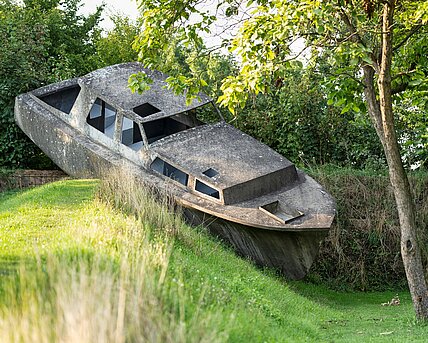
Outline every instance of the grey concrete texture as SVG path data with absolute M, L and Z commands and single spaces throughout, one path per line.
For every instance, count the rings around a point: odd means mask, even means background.
M 153 71 L 145 68 L 139 63 L 126 63 L 112 66 L 97 70 L 80 79 L 80 84 L 95 93 L 106 99 L 113 106 L 118 109 L 127 110 L 131 111 L 136 107 L 144 103 L 151 103 L 161 110 L 167 116 L 187 111 L 187 110 L 201 106 L 210 102 L 210 98 L 203 94 L 199 94 L 200 99 L 195 99 L 190 106 L 186 105 L 185 96 L 173 94 L 173 91 L 166 89 L 167 85 L 165 80 L 168 76 L 158 71 Z M 136 93 L 132 93 L 128 86 L 128 79 L 130 75 L 139 72 L 144 73 L 153 80 L 149 90 L 141 94 Z
M 152 149 L 160 155 L 164 156 L 169 160 L 174 160 L 179 166 L 185 166 L 185 171 L 196 176 L 206 182 L 210 182 L 218 189 L 222 190 L 224 195 L 224 204 L 232 204 L 251 199 L 277 190 L 296 180 L 297 176 L 296 169 L 291 162 L 268 147 L 224 122 L 216 124 L 189 129 L 168 137 L 153 144 Z M 202 173 L 211 168 L 219 173 L 211 178 Z

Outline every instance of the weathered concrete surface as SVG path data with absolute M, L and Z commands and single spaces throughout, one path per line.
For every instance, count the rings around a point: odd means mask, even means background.
M 192 209 L 185 209 L 185 216 L 191 225 L 202 225 L 206 226 L 211 234 L 220 238 L 234 249 L 241 256 L 248 257 L 255 263 L 260 266 L 275 268 L 290 279 L 297 280 L 302 279 L 308 272 L 312 264 L 318 253 L 320 241 L 328 235 L 328 230 L 296 232 L 283 232 L 277 231 L 261 230 L 236 223 L 208 215 L 206 213 Z
M 152 150 L 183 167 L 185 171 L 191 174 L 223 191 L 224 205 L 232 204 L 252 199 L 276 191 L 297 179 L 297 173 L 293 164 L 285 158 L 260 142 L 225 123 L 216 124 L 183 131 L 153 144 Z M 202 173 L 210 168 L 215 170 L 219 173 L 211 178 Z
M 200 94 L 200 100 L 196 99 L 191 105 L 187 106 L 184 95 L 176 95 L 171 91 L 165 89 L 167 76 L 157 71 L 152 71 L 142 67 L 141 63 L 126 63 L 124 64 L 116 65 L 97 70 L 81 78 L 79 83 L 87 87 L 109 101 L 111 105 L 119 109 L 128 110 L 132 111 L 136 107 L 145 103 L 150 103 L 162 111 L 165 115 L 171 115 L 189 110 L 200 106 L 210 102 L 210 98 L 203 94 Z M 132 93 L 128 87 L 128 79 L 130 75 L 138 72 L 142 72 L 148 75 L 154 81 L 150 85 L 150 89 L 142 94 Z
M 310 231 L 320 231 L 329 229 L 335 214 L 335 203 L 331 196 L 314 180 L 300 171 L 296 171 L 298 176 L 296 181 L 277 191 L 246 201 L 226 206 L 220 203 L 207 200 L 203 198 L 194 196 L 193 194 L 185 192 L 179 200 L 186 207 L 193 208 L 220 218 L 244 225 L 274 231 L 291 231 L 295 232 Z M 303 212 L 304 215 L 289 222 L 285 223 L 279 221 L 259 210 L 259 207 L 269 203 L 276 200 L 284 204 L 297 210 Z

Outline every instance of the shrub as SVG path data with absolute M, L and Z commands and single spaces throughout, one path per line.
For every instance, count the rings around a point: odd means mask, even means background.
M 394 197 L 387 175 L 365 173 L 353 171 L 348 169 L 340 172 L 336 170 L 319 169 L 314 172 L 315 176 L 335 198 L 337 203 L 337 217 L 327 239 L 322 243 L 319 256 L 311 269 L 309 279 L 325 282 L 336 288 L 353 288 L 361 290 L 368 290 L 406 287 L 407 283 L 400 252 L 400 230 Z M 416 204 L 418 217 L 419 236 L 425 261 L 427 261 L 428 243 L 427 235 L 428 215 L 428 175 L 419 173 L 412 175 L 410 179 Z

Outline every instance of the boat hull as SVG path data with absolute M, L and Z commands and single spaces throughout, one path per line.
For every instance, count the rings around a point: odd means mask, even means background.
M 184 214 L 187 221 L 194 226 L 201 225 L 207 228 L 210 233 L 217 237 L 230 246 L 240 255 L 249 259 L 257 265 L 264 267 L 270 267 L 279 271 L 288 278 L 295 280 L 301 279 L 308 273 L 311 266 L 318 253 L 321 241 L 327 236 L 329 230 L 307 230 L 299 232 L 293 231 L 282 231 L 261 229 L 229 221 L 213 216 L 192 208 L 184 208 Z

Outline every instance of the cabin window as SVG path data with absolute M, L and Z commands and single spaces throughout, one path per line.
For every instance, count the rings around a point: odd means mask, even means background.
M 195 190 L 199 192 L 215 198 L 218 199 L 220 199 L 219 191 L 198 180 L 196 180 L 195 186 Z
M 74 85 L 67 88 L 61 89 L 53 93 L 46 95 L 38 97 L 38 98 L 46 103 L 51 106 L 65 113 L 69 114 L 79 94 L 80 90 L 80 85 Z
M 188 174 L 173 166 L 159 158 L 157 158 L 152 162 L 151 166 L 151 169 L 156 171 L 161 174 L 170 178 L 186 186 L 187 186 L 188 182 Z
M 211 123 L 218 122 L 220 117 L 217 112 L 214 113 L 212 109 L 216 108 L 212 105 L 208 105 L 193 109 L 168 117 L 164 117 L 143 123 L 143 125 L 149 144 L 168 136 L 194 127 L 203 125 L 207 122 Z M 210 120 L 203 121 L 208 118 Z
M 121 142 L 125 145 L 136 151 L 140 149 L 143 145 L 141 132 L 138 124 L 130 119 L 126 117 L 123 117 L 121 136 Z
M 211 168 L 208 169 L 203 172 L 203 174 L 211 178 L 212 178 L 219 174 L 218 173 L 215 169 Z
M 160 112 L 160 109 L 157 108 L 149 103 L 145 103 L 141 105 L 134 108 L 133 111 L 137 114 L 142 117 L 146 117 L 153 114 Z
M 183 122 L 170 117 L 166 117 L 168 118 L 163 118 L 156 120 L 144 123 L 143 124 L 144 129 L 149 143 L 152 143 L 167 136 L 189 129 L 192 126 L 190 126 Z
M 92 107 L 86 119 L 87 123 L 96 129 L 104 133 L 108 137 L 113 139 L 114 135 L 115 127 L 116 113 L 116 109 L 111 106 L 102 100 L 97 98 Z

